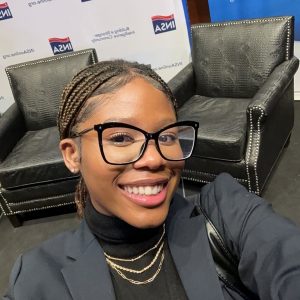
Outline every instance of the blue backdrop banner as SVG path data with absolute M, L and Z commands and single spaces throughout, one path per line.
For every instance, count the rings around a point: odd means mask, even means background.
M 300 0 L 233 0 L 209 0 L 209 5 L 211 20 L 213 22 L 218 22 L 223 21 L 245 19 L 266 17 L 275 16 L 286 16 L 290 15 L 295 16 L 295 40 L 300 40 Z

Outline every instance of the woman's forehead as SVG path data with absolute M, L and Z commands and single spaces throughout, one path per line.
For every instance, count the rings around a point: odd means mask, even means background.
M 166 94 L 152 85 L 144 79 L 140 78 L 136 78 L 117 90 L 111 93 L 92 97 L 87 102 L 85 115 L 89 115 L 90 121 L 100 123 L 107 122 L 107 120 L 135 120 L 142 123 L 145 120 L 158 121 L 166 119 L 175 121 L 176 119 L 175 113 L 173 105 L 166 95 Z

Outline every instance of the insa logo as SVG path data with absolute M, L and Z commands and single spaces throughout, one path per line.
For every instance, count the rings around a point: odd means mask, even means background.
M 72 52 L 73 50 L 73 48 L 69 37 L 65 37 L 67 38 L 49 38 L 49 41 L 54 55 L 63 53 L 68 52 Z
M 157 34 L 174 30 L 176 30 L 176 26 L 174 16 L 174 14 L 167 16 L 153 16 L 152 19 L 153 26 L 155 34 Z
M 3 20 L 11 18 L 13 18 L 13 17 L 10 10 L 8 5 L 6 1 L 5 3 L 0 3 L 0 21 Z

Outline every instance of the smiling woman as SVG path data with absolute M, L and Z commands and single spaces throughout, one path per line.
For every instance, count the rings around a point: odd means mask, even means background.
M 162 138 L 162 134 L 158 135 L 154 143 L 150 140 L 151 136 L 148 132 L 170 133 L 172 128 L 175 137 L 176 123 L 175 102 L 167 86 L 152 70 L 141 65 L 124 63 L 119 61 L 95 65 L 79 74 L 65 90 L 60 111 L 60 121 L 59 126 L 62 139 L 60 145 L 67 167 L 73 172 L 78 172 L 82 175 L 77 194 L 76 202 L 81 213 L 88 197 L 98 212 L 117 217 L 136 227 L 156 227 L 162 224 L 166 217 L 171 200 L 178 183 L 183 165 L 182 161 L 190 155 L 193 149 L 193 142 L 186 157 L 181 156 L 173 157 L 169 161 L 162 156 L 163 143 L 158 142 L 158 137 Z M 125 142 L 120 148 L 120 143 L 124 137 L 133 141 L 125 147 Z M 196 122 L 192 122 L 194 127 L 189 122 L 193 134 L 191 139 L 195 139 Z M 147 195 L 143 192 L 147 189 L 158 191 L 155 195 Z M 175 141 L 169 148 L 178 148 L 179 140 Z M 73 93 L 78 89 L 80 94 Z M 86 75 L 91 77 L 85 80 Z
M 166 83 L 146 65 L 120 60 L 100 62 L 79 72 L 66 87 L 63 93 L 58 118 L 58 125 L 60 133 L 60 148 L 66 165 L 70 171 L 82 175 L 75 196 L 79 216 L 83 219 L 78 230 L 63 233 L 19 257 L 12 272 L 9 289 L 4 299 L 79 299 L 219 299 L 246 299 L 241 291 L 225 278 L 218 278 L 206 230 L 206 218 L 211 219 L 223 238 L 227 247 L 239 260 L 236 269 L 241 281 L 252 293 L 251 299 L 298 299 L 300 292 L 300 233 L 299 228 L 277 215 L 264 200 L 253 194 L 249 193 L 228 174 L 220 174 L 214 182 L 205 186 L 192 202 L 175 193 L 184 163 L 192 154 L 197 135 L 198 123 L 190 120 L 177 120 L 175 99 Z

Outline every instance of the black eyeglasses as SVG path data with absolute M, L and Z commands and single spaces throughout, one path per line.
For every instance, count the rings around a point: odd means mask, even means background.
M 155 141 L 156 149 L 164 159 L 171 161 L 179 161 L 184 160 L 190 157 L 193 151 L 197 135 L 197 131 L 199 126 L 199 122 L 189 121 L 182 121 L 167 126 L 154 133 L 147 132 L 139 128 L 125 123 L 113 122 L 95 125 L 91 128 L 85 129 L 80 132 L 71 134 L 71 137 L 78 137 L 93 130 L 97 131 L 100 151 L 105 162 L 109 164 L 118 165 L 123 165 L 133 163 L 140 159 L 146 150 L 148 143 L 152 138 Z

